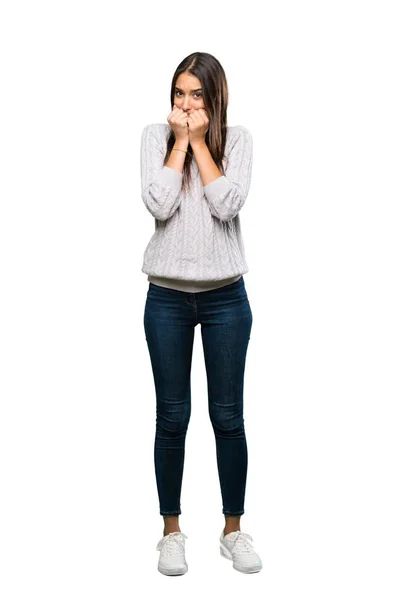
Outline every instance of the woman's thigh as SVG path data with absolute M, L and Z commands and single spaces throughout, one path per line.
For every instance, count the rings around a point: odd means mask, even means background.
M 236 282 L 218 289 L 203 293 L 198 302 L 198 310 L 201 329 L 203 348 L 207 375 L 210 410 L 215 418 L 221 417 L 225 422 L 230 416 L 232 429 L 235 425 L 234 420 L 236 416 L 240 421 L 243 399 L 244 374 L 247 350 L 253 321 L 252 313 L 245 287 L 243 277 Z
M 164 398 L 167 402 L 176 400 L 181 401 L 186 398 L 190 389 L 190 376 L 193 348 L 195 320 L 195 314 L 191 305 L 187 302 L 185 294 L 150 283 L 147 295 L 144 314 L 144 328 L 151 361 L 155 385 L 158 399 Z

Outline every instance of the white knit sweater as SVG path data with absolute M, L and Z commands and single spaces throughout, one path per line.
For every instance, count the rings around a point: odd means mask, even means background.
M 225 173 L 204 187 L 195 157 L 192 160 L 192 183 L 189 194 L 181 190 L 183 175 L 178 171 L 163 165 L 170 128 L 169 124 L 150 124 L 143 129 L 141 140 L 141 175 L 142 199 L 146 207 L 155 219 L 155 230 L 144 252 L 142 271 L 148 275 L 148 280 L 161 286 L 186 291 L 204 291 L 217 288 L 233 282 L 248 271 L 241 231 L 239 213 L 245 202 L 250 186 L 252 166 L 252 136 L 246 128 L 240 125 L 228 127 L 224 161 Z

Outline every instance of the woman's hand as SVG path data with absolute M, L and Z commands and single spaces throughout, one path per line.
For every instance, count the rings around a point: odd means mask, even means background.
M 183 142 L 187 144 L 189 143 L 188 122 L 188 116 L 185 111 L 179 108 L 174 104 L 173 109 L 167 119 L 170 126 L 174 132 L 176 141 Z
M 205 141 L 205 135 L 208 130 L 209 122 L 208 116 L 206 110 L 201 108 L 191 112 L 188 118 L 189 142 L 192 146 L 193 143 Z

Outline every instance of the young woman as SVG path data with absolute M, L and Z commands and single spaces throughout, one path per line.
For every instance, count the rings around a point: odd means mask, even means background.
M 248 270 L 240 227 L 239 212 L 248 196 L 252 165 L 252 136 L 244 126 L 227 126 L 228 89 L 224 71 L 218 60 L 208 53 L 196 52 L 185 58 L 174 72 L 171 89 L 171 111 L 165 124 L 151 124 L 144 128 L 141 141 L 141 164 L 142 198 L 146 207 L 155 219 L 155 230 L 145 250 L 142 271 L 148 275 L 149 284 L 144 314 L 144 326 L 154 379 L 156 398 L 155 472 L 161 513 L 164 521 L 163 536 L 156 548 L 160 550 L 158 570 L 165 575 L 178 575 L 188 571 L 185 556 L 185 535 L 179 527 L 180 501 L 184 461 L 185 439 L 191 411 L 190 375 L 195 326 L 200 323 L 208 386 L 209 415 L 215 435 L 217 462 L 225 525 L 220 537 L 220 553 L 233 561 L 233 567 L 245 573 L 259 572 L 263 564 L 251 544 L 252 537 L 240 530 L 240 519 L 243 514 L 248 458 L 243 416 L 243 391 L 246 354 L 252 325 L 252 315 L 243 277 Z

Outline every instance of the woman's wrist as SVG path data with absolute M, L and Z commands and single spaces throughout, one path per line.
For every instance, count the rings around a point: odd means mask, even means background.
M 176 140 L 174 144 L 173 149 L 184 150 L 185 152 L 188 148 L 188 141 L 182 140 Z

